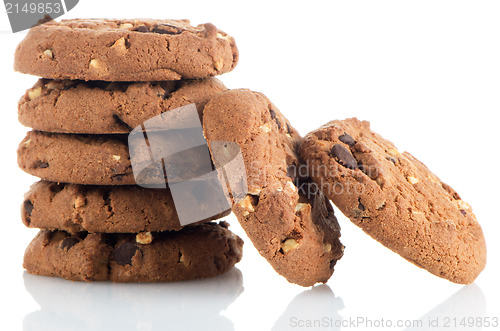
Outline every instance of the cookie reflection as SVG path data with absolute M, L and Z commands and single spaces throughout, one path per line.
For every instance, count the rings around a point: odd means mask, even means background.
M 464 287 L 455 293 L 446 300 L 431 310 L 414 323 L 415 327 L 405 329 L 405 331 L 428 329 L 437 330 L 451 330 L 459 328 L 461 330 L 481 330 L 483 326 L 479 325 L 467 326 L 469 325 L 455 325 L 455 323 L 460 323 L 463 318 L 476 320 L 476 318 L 484 318 L 486 311 L 486 301 L 483 293 L 477 284 L 471 284 Z
M 147 283 L 131 284 L 70 282 L 62 279 L 24 274 L 24 284 L 26 289 L 42 308 L 25 316 L 23 323 L 23 330 L 51 331 L 60 330 L 132 330 L 147 331 L 171 329 L 176 330 L 234 330 L 234 324 L 219 313 L 230 305 L 243 291 L 243 282 L 241 272 L 235 268 L 227 273 L 210 279 L 188 281 L 173 283 Z
M 272 329 L 274 331 L 293 329 L 296 330 L 310 330 L 314 329 L 329 330 L 340 330 L 343 318 L 338 312 L 344 308 L 343 300 L 339 297 L 336 297 L 328 285 L 322 285 L 316 286 L 297 295 L 290 303 L 283 314 L 275 323 Z

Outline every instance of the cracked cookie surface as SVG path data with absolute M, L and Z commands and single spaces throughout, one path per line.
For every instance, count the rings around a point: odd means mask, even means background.
M 228 271 L 241 260 L 243 240 L 227 229 L 227 223 L 221 222 L 186 227 L 179 231 L 149 233 L 150 241 L 143 241 L 138 234 L 105 234 L 99 233 L 91 234 L 84 232 L 72 235 L 62 231 L 41 230 L 26 249 L 24 260 L 24 268 L 30 273 L 40 275 L 57 277 L 79 281 L 152 282 L 176 281 L 211 277 Z
M 201 24 L 195 27 L 191 26 L 188 20 L 155 20 L 71 19 L 58 22 L 52 21 L 31 28 L 16 50 L 14 65 L 15 70 L 24 73 L 54 79 L 120 81 L 162 81 L 210 77 L 231 71 L 238 63 L 238 51 L 233 38 L 209 23 Z
M 68 184 L 42 181 L 33 184 L 30 189 L 25 195 L 21 210 L 22 221 L 27 227 L 54 230 L 61 230 L 71 233 L 83 232 L 120 233 L 152 232 L 178 230 L 182 229 L 176 210 L 173 199 L 168 189 L 149 189 L 134 185 L 116 186 L 103 186 Z M 227 212 L 204 221 L 214 220 L 229 214 Z
M 399 152 L 392 143 L 371 130 L 368 122 L 353 118 L 342 121 L 333 121 L 308 134 L 302 141 L 299 148 L 299 154 L 307 164 L 308 174 L 328 198 L 354 223 L 375 239 L 404 258 L 438 276 L 457 283 L 470 284 L 484 268 L 486 261 L 486 246 L 482 230 L 471 209 L 450 186 L 444 183 L 423 164 L 407 152 Z
M 203 123 L 205 134 L 214 158 L 218 158 L 217 153 L 226 153 L 225 149 L 215 150 L 212 145 L 218 141 L 236 143 L 240 148 L 245 165 L 248 193 L 242 200 L 233 200 L 232 209 L 243 228 L 261 255 L 265 257 L 275 270 L 289 281 L 304 286 L 311 286 L 318 282 L 325 282 L 331 277 L 336 262 L 343 255 L 343 247 L 339 240 L 340 230 L 328 200 L 318 192 L 314 195 L 299 194 L 297 170 L 299 163 L 295 150 L 300 136 L 274 105 L 262 94 L 246 90 L 231 90 L 220 93 L 209 101 L 204 108 Z M 237 168 L 238 174 L 227 173 L 228 176 L 238 176 L 241 169 Z
M 209 99 L 226 88 L 220 81 L 214 78 L 207 79 L 160 82 L 124 82 L 120 83 L 112 82 L 92 81 L 88 82 L 80 81 L 41 79 L 20 98 L 18 106 L 18 117 L 21 124 L 36 130 L 48 132 L 96 134 L 127 133 L 147 120 L 170 110 L 190 104 L 195 103 L 201 116 L 202 108 Z

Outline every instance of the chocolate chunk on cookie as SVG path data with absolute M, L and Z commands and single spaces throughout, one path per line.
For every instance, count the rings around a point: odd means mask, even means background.
M 21 210 L 23 223 L 28 227 L 52 230 L 61 230 L 71 233 L 85 232 L 120 233 L 155 232 L 161 231 L 178 230 L 182 229 L 176 210 L 173 199 L 168 189 L 149 189 L 134 185 L 116 186 L 103 186 L 68 184 L 40 181 L 32 185 L 30 189 L 25 195 Z M 207 222 L 228 215 L 229 211 L 203 221 Z
M 300 136 L 273 104 L 262 94 L 246 90 L 232 90 L 223 92 L 212 99 L 205 105 L 203 123 L 206 136 L 214 158 L 226 151 L 214 148 L 216 142 L 223 141 L 237 144 L 241 151 L 245 164 L 248 189 L 248 194 L 241 200 L 234 199 L 232 209 L 243 228 L 262 256 L 266 258 L 276 271 L 289 281 L 304 286 L 311 286 L 318 282 L 326 282 L 332 274 L 335 263 L 343 254 L 343 247 L 339 240 L 340 230 L 332 209 L 327 200 L 319 191 L 314 194 L 307 194 L 308 189 L 300 193 L 296 183 L 300 188 L 298 172 L 299 161 L 295 151 Z
M 205 223 L 207 224 L 186 227 L 179 231 L 174 231 L 149 234 L 150 240 L 144 241 L 139 234 L 89 234 L 85 232 L 72 235 L 62 231 L 51 232 L 47 230 L 41 230 L 27 248 L 24 258 L 24 267 L 29 273 L 81 281 L 101 281 L 110 280 L 114 282 L 156 282 L 175 281 L 211 277 L 228 271 L 241 259 L 243 241 L 227 229 L 227 224 Z
M 210 77 L 231 71 L 236 66 L 238 59 L 238 51 L 233 38 L 209 23 L 191 26 L 188 20 L 116 20 L 94 19 L 71 19 L 58 22 L 52 21 L 31 28 L 16 49 L 14 67 L 19 72 L 52 79 L 119 81 L 162 81 Z
M 474 215 L 470 206 L 449 186 L 444 183 L 423 164 L 407 152 L 400 153 L 393 144 L 371 130 L 368 122 L 353 118 L 342 121 L 333 121 L 308 134 L 300 144 L 299 153 L 305 162 L 310 176 L 326 196 L 331 199 L 348 218 L 376 240 L 411 262 L 438 276 L 457 283 L 467 284 L 473 282 L 486 265 L 486 246 L 482 230 Z
M 209 79 L 160 82 L 109 82 L 92 81 L 88 82 L 80 81 L 40 79 L 19 101 L 19 121 L 24 125 L 37 130 L 48 132 L 94 134 L 128 133 L 134 128 L 151 118 L 165 112 L 191 103 L 195 103 L 200 113 L 205 103 L 216 94 L 226 89 L 220 81 L 214 78 Z

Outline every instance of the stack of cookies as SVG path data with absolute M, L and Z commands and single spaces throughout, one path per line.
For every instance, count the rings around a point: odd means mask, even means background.
M 60 22 L 49 22 L 32 28 L 16 50 L 14 67 L 17 71 L 42 77 L 19 101 L 19 121 L 32 129 L 20 144 L 18 151 L 18 164 L 23 171 L 43 179 L 33 185 L 26 195 L 22 208 L 22 218 L 25 226 L 42 229 L 26 250 L 24 266 L 29 273 L 87 281 L 110 280 L 118 282 L 169 281 L 208 277 L 226 272 L 241 259 L 243 241 L 228 230 L 225 222 L 208 222 L 216 217 L 186 227 L 182 227 L 169 189 L 144 188 L 135 184 L 127 141 L 128 133 L 150 118 L 189 104 L 195 104 L 200 114 L 208 100 L 226 89 L 220 81 L 211 77 L 232 70 L 237 63 L 238 53 L 233 38 L 208 23 L 194 27 L 184 20 L 64 20 Z
M 141 186 L 143 177 L 136 176 L 135 153 L 131 138 L 136 131 L 146 147 L 141 154 L 141 162 L 153 159 L 156 137 L 170 141 L 176 140 L 176 136 L 149 135 L 150 120 L 159 117 L 165 124 L 184 123 L 182 115 L 168 116 L 193 110 L 203 143 L 191 145 L 204 147 L 210 172 L 213 164 L 228 182 L 226 201 L 255 247 L 277 272 L 290 282 L 304 286 L 327 282 L 344 253 L 339 224 L 330 201 L 348 218 L 372 237 L 407 260 L 437 276 L 462 284 L 472 283 L 486 265 L 486 246 L 482 230 L 469 205 L 452 189 L 409 153 L 400 153 L 392 143 L 371 130 L 369 123 L 355 118 L 330 122 L 302 138 L 278 108 L 263 94 L 244 89 L 228 90 L 212 76 L 232 70 L 237 61 L 237 51 L 233 39 L 209 24 L 192 27 L 187 21 L 151 20 L 70 20 L 59 23 L 51 22 L 33 28 L 17 48 L 15 67 L 18 71 L 44 77 L 20 99 L 19 116 L 21 123 L 32 128 L 18 149 L 18 163 L 23 170 L 42 179 L 26 195 L 22 211 L 25 225 L 43 229 L 26 250 L 25 267 L 30 273 L 63 277 L 74 280 L 165 281 L 207 277 L 228 271 L 241 257 L 242 240 L 227 230 L 227 223 L 209 223 L 222 215 L 196 218 L 196 224 L 182 227 L 184 210 L 199 210 L 211 205 L 208 191 L 191 189 L 193 196 L 176 203 L 176 176 L 168 176 L 167 164 L 159 170 L 146 164 L 146 181 L 156 176 L 165 185 L 167 177 L 171 190 Z M 177 157 L 183 175 L 197 169 L 198 161 L 187 153 Z M 242 162 L 225 168 L 235 149 Z M 203 117 L 203 133 L 199 120 Z

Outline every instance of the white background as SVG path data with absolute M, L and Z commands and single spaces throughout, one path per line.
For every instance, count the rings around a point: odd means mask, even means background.
M 488 265 L 474 285 L 465 287 L 440 279 L 408 263 L 367 236 L 337 211 L 346 252 L 328 283 L 311 289 L 289 284 L 260 257 L 234 218 L 230 217 L 231 229 L 245 239 L 244 258 L 229 275 L 207 281 L 157 285 L 85 284 L 25 275 L 22 268 L 23 251 L 37 231 L 24 228 L 20 220 L 19 209 L 23 194 L 35 179 L 19 170 L 16 164 L 16 148 L 27 129 L 17 123 L 16 102 L 37 79 L 14 72 L 12 68 L 14 48 L 26 33 L 10 34 L 6 15 L 2 12 L 0 30 L 1 114 L 4 127 L 1 131 L 2 210 L 1 293 L 0 328 L 6 330 L 161 330 L 166 329 L 275 330 L 298 329 L 293 321 L 328 318 L 345 323 L 343 330 L 370 330 L 365 324 L 354 325 L 347 322 L 363 317 L 376 321 L 422 320 L 425 329 L 429 320 L 471 316 L 500 317 L 499 278 L 499 169 L 498 142 L 500 99 L 500 2 L 496 1 L 255 1 L 100 1 L 82 0 L 65 18 L 85 17 L 136 18 L 190 18 L 194 24 L 211 22 L 235 37 L 240 51 L 241 61 L 234 71 L 220 78 L 230 88 L 248 88 L 265 93 L 303 135 L 330 120 L 355 116 L 372 121 L 373 129 L 423 161 L 444 181 L 451 185 L 472 205 L 485 233 L 488 249 Z M 319 329 L 338 330 L 334 323 L 326 325 Z M 464 330 L 452 327 L 443 330 Z M 406 329 L 394 326 L 393 330 Z

